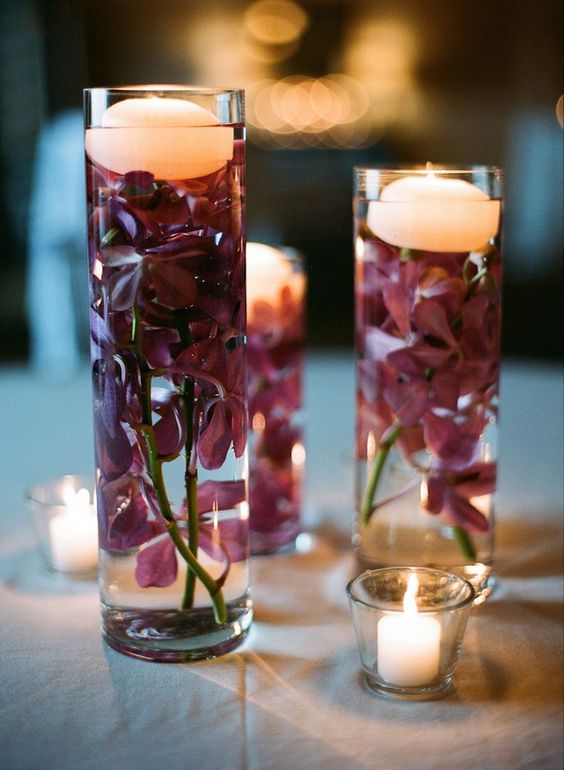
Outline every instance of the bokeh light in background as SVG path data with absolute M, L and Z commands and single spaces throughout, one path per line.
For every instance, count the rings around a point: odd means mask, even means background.
M 542 308 L 546 325 L 559 329 L 562 237 L 562 5 L 560 0 L 544 0 L 539 4 L 499 0 L 288 0 L 169 0 L 159 3 L 149 0 L 2 0 L 0 47 L 0 223 L 5 269 L 0 291 L 0 326 L 4 358 L 26 356 L 25 292 L 29 205 L 34 151 L 41 124 L 65 107 L 81 108 L 81 87 L 143 82 L 173 82 L 246 88 L 247 94 L 248 141 L 248 226 L 250 239 L 295 247 L 303 253 L 309 266 L 309 339 L 312 344 L 352 344 L 353 281 L 351 231 L 352 165 L 360 163 L 486 163 L 503 165 L 508 170 L 505 257 L 505 348 L 508 353 L 556 357 L 562 353 L 558 335 L 538 335 L 535 322 Z

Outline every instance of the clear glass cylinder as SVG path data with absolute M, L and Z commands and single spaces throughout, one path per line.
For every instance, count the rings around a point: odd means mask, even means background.
M 247 248 L 247 278 L 249 375 L 248 384 L 251 432 L 250 469 L 250 541 L 252 554 L 271 553 L 292 547 L 301 527 L 302 491 L 305 456 L 302 415 L 303 355 L 305 331 L 305 306 L 306 278 L 302 256 L 293 249 L 279 249 L 257 243 L 248 243 Z
M 104 639 L 123 653 L 149 659 L 176 661 L 213 657 L 237 646 L 246 635 L 252 616 L 248 577 L 247 428 L 245 318 L 244 96 L 242 91 L 208 90 L 169 86 L 85 90 L 85 133 L 91 340 L 100 557 L 99 564 Z
M 501 252 L 502 173 L 498 168 L 478 167 L 467 169 L 428 166 L 412 169 L 355 168 L 354 204 L 355 292 L 355 334 L 357 357 L 356 464 L 356 521 L 353 540 L 361 568 L 406 564 L 437 567 L 461 574 L 473 583 L 479 603 L 488 595 L 493 584 L 494 506 L 497 464 L 497 427 L 501 308 Z

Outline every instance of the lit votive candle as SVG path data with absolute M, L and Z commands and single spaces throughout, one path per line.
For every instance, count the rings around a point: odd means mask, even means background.
M 92 161 L 109 170 L 119 174 L 135 171 L 151 172 L 158 179 L 178 180 L 199 178 L 217 171 L 233 157 L 233 127 L 221 125 L 217 117 L 201 106 L 188 100 L 171 97 L 133 97 L 117 102 L 106 109 L 102 117 L 101 126 L 87 129 L 85 136 L 85 151 Z M 168 90 L 161 86 L 155 90 Z
M 403 687 L 414 687 L 426 685 L 433 681 L 439 672 L 441 629 L 440 624 L 436 618 L 421 614 L 417 611 L 416 597 L 418 586 L 417 574 L 413 573 L 409 577 L 407 589 L 404 598 L 404 612 L 398 615 L 386 615 L 379 620 L 377 630 L 377 664 L 378 672 L 382 678 L 391 684 Z
M 378 200 L 369 202 L 366 222 L 371 231 L 384 241 L 392 245 L 410 249 L 437 252 L 466 252 L 482 249 L 498 233 L 501 207 L 499 200 L 490 199 L 487 194 L 466 180 L 451 177 L 439 169 L 435 171 L 430 169 L 417 175 L 410 175 L 398 178 L 385 186 Z
M 366 684 L 374 692 L 406 698 L 426 699 L 448 692 L 452 685 L 455 667 L 461 651 L 464 632 L 475 596 L 473 586 L 459 575 L 425 567 L 391 567 L 366 571 L 349 582 L 347 589 L 360 658 Z
M 98 540 L 97 521 L 93 507 L 90 503 L 90 494 L 87 489 L 81 488 L 76 492 L 70 484 L 63 489 L 64 507 L 62 511 L 51 516 L 49 520 L 49 537 L 52 565 L 55 570 L 63 572 L 75 573 L 92 571 L 96 568 L 98 555 Z

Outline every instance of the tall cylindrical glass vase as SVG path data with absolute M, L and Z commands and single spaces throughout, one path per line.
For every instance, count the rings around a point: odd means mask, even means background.
M 246 635 L 252 616 L 248 579 L 247 431 L 245 322 L 244 111 L 243 92 L 164 86 L 85 90 L 85 133 L 91 342 L 103 632 L 107 643 L 123 653 L 152 660 L 179 661 L 212 657 L 236 647 Z
M 356 492 L 356 523 L 353 541 L 362 567 L 383 567 L 399 565 L 434 566 L 460 573 L 474 584 L 479 602 L 487 596 L 493 584 L 493 549 L 501 305 L 501 252 L 502 172 L 495 167 L 454 168 L 428 167 L 411 169 L 355 168 L 355 300 L 357 365 Z

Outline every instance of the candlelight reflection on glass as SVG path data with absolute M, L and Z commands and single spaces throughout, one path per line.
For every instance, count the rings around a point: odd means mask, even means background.
M 40 551 L 48 568 L 52 571 L 79 577 L 93 577 L 97 572 L 98 549 L 98 535 L 93 492 L 93 481 L 86 477 L 68 475 L 40 484 L 36 484 L 29 489 L 26 495 L 38 536 Z
M 366 571 L 349 583 L 347 590 L 361 663 L 368 688 L 376 692 L 408 698 L 425 699 L 448 693 L 452 688 L 454 670 L 461 652 L 463 636 L 475 594 L 472 585 L 462 577 L 436 569 L 415 567 L 398 567 Z

